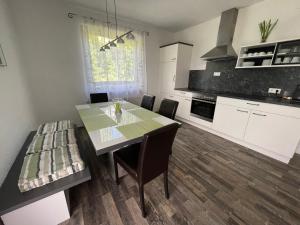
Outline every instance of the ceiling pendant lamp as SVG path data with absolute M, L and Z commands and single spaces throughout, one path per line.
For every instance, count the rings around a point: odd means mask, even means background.
M 120 36 L 117 40 L 117 43 L 120 44 L 124 44 L 125 42 L 123 38 L 121 37 Z
M 111 42 L 110 45 L 110 47 L 117 47 L 116 43 L 115 42 Z
M 110 41 L 106 44 L 100 48 L 100 51 L 110 50 L 108 49 L 117 47 L 118 44 L 124 44 L 125 42 L 124 38 L 125 36 L 127 40 L 135 40 L 135 36 L 133 35 L 132 30 L 129 31 L 119 36 L 118 35 L 118 26 L 117 13 L 116 0 L 114 0 L 114 4 L 115 10 L 114 14 L 115 20 L 115 39 Z M 108 0 L 106 0 L 106 16 L 107 22 L 106 20 L 107 26 L 107 38 L 110 39 L 110 29 L 109 24 L 108 5 Z
M 127 34 L 126 37 L 128 40 L 135 40 L 135 37 L 131 32 Z

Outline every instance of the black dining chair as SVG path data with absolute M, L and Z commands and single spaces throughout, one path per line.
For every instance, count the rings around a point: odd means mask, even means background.
M 159 114 L 174 120 L 175 118 L 175 117 L 179 103 L 176 101 L 168 99 L 163 99 L 160 105 L 159 111 L 158 112 Z
M 91 103 L 95 103 L 108 102 L 108 94 L 106 93 L 90 93 L 90 99 Z
M 138 184 L 139 193 L 140 197 L 140 205 L 143 217 L 147 216 L 146 215 L 144 199 L 144 185 L 149 182 L 163 173 L 164 175 L 164 182 L 165 196 L 168 200 L 169 196 L 168 185 L 168 169 L 169 157 L 176 134 L 179 126 L 177 123 L 174 123 L 155 130 L 148 133 L 144 135 L 142 143 L 131 145 L 114 152 L 113 156 L 114 160 L 114 164 L 116 180 L 117 184 L 119 184 L 118 168 L 118 164 L 124 168 L 133 178 Z
M 142 99 L 141 106 L 142 107 L 151 111 L 153 110 L 153 108 L 155 100 L 155 96 L 148 95 L 144 95 Z

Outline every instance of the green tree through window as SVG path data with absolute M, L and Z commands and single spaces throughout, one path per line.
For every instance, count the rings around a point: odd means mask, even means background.
M 93 79 L 94 82 L 109 82 L 128 81 L 126 82 L 134 81 L 135 77 L 134 74 L 135 64 L 134 66 L 135 58 L 135 48 L 137 43 L 134 41 L 126 40 L 124 44 L 120 44 L 116 47 L 101 53 L 99 46 L 102 46 L 102 43 L 106 43 L 112 40 L 92 32 L 88 34 L 88 40 L 90 52 L 91 63 Z

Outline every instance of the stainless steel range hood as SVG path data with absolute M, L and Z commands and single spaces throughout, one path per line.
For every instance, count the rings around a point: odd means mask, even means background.
M 218 34 L 216 47 L 211 50 L 201 57 L 203 59 L 209 61 L 225 60 L 232 59 L 237 57 L 237 55 L 233 47 L 232 46 L 232 42 L 235 28 L 238 14 L 238 9 L 234 8 L 231 9 L 223 12 L 221 16 L 221 20 L 220 22 Z

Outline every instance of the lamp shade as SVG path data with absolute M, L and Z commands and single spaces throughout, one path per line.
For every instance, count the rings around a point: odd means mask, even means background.
M 127 34 L 126 37 L 128 40 L 135 40 L 135 37 L 131 32 Z
M 111 42 L 110 45 L 110 47 L 116 47 L 118 46 L 114 43 L 116 42 Z
M 117 43 L 120 44 L 124 44 L 125 43 L 124 39 L 122 39 L 121 37 L 117 39 Z

